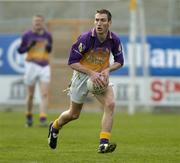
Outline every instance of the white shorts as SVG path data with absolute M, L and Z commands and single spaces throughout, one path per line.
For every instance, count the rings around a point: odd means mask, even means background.
M 80 104 L 84 103 L 85 100 L 87 96 L 89 91 L 88 92 L 87 85 L 87 81 L 89 77 L 88 75 L 77 71 L 74 71 L 71 81 L 71 84 L 69 93 L 71 100 L 72 101 L 77 103 Z M 111 83 L 109 83 L 109 86 L 113 86 L 113 84 Z
M 69 92 L 71 100 L 74 102 L 79 103 L 79 104 L 84 103 L 85 100 L 87 95 L 88 95 L 88 91 L 89 92 L 86 85 L 86 82 L 88 79 L 89 78 L 87 74 L 81 73 L 77 71 L 74 71 L 71 81 L 70 92 Z
M 35 63 L 31 62 L 26 62 L 25 65 L 25 69 L 24 80 L 25 84 L 29 85 L 33 85 L 37 82 L 40 81 L 49 83 L 50 81 L 50 66 L 48 65 L 43 67 Z

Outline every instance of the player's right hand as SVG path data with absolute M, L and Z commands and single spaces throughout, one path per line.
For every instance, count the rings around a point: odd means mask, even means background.
M 105 78 L 100 74 L 101 73 L 96 72 L 92 73 L 90 77 L 92 81 L 96 87 L 102 87 L 103 88 L 107 86 L 107 81 L 103 79 Z
M 36 45 L 37 41 L 33 40 L 32 40 L 29 45 L 28 47 L 28 51 L 33 47 Z
M 37 41 L 33 40 L 30 44 L 30 48 L 31 47 L 35 46 Z

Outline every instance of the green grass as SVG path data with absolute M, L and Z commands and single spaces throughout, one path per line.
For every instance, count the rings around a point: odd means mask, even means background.
M 88 113 L 82 112 L 80 119 L 67 125 L 61 130 L 58 142 L 58 146 L 56 150 L 51 150 L 47 144 L 47 136 L 48 128 L 40 128 L 38 125 L 38 118 L 35 114 L 35 119 L 34 126 L 31 128 L 24 127 L 24 113 L 20 112 L 0 112 L 0 163 L 180 163 L 180 115 L 174 114 L 166 115 L 168 114 L 137 114 L 133 116 L 129 116 L 123 113 L 116 113 L 114 121 L 114 125 L 112 133 L 112 141 L 117 143 L 118 147 L 114 153 L 106 154 L 98 154 L 97 151 L 101 117 L 101 113 Z M 55 119 L 58 115 L 54 113 L 49 115 L 49 120 Z

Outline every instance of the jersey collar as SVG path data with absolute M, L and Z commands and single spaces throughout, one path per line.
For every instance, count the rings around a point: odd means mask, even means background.
M 97 37 L 97 34 L 95 29 L 94 27 L 91 31 L 91 36 L 93 37 Z M 108 30 L 108 33 L 107 38 L 112 39 L 112 32 Z

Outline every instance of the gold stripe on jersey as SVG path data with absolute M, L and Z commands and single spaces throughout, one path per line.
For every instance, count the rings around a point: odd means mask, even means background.
M 29 51 L 26 59 L 29 60 L 47 60 L 47 61 L 49 60 L 49 56 L 48 51 L 47 53 L 45 49 L 46 45 L 45 41 L 39 41 L 39 43 L 38 41 L 34 47 L 29 50 L 31 51 Z
M 110 52 L 107 47 L 105 50 L 103 50 L 100 48 L 96 49 L 91 49 L 89 52 L 85 53 L 80 61 L 81 64 L 86 67 L 92 70 L 99 72 L 103 70 L 108 67 L 109 67 L 109 64 Z

